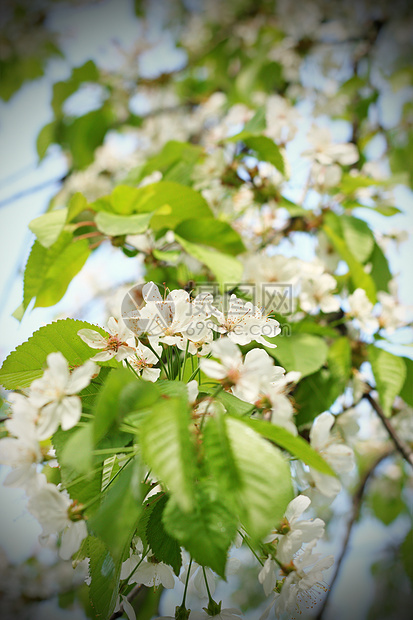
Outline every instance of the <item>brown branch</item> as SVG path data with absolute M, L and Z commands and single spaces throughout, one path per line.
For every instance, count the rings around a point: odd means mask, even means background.
M 379 417 L 387 431 L 394 444 L 396 448 L 406 461 L 413 467 L 413 451 L 405 441 L 399 436 L 397 432 L 394 428 L 389 419 L 385 414 L 381 407 L 371 395 L 370 393 L 366 393 L 364 397 L 370 404 Z
M 142 584 L 137 584 L 130 592 L 127 596 L 126 599 L 127 597 L 128 602 L 131 602 L 141 591 L 144 587 L 144 585 Z M 114 620 L 121 617 L 123 615 L 124 611 L 123 603 L 121 603 L 118 611 L 114 612 L 110 618 L 110 620 Z
M 335 563 L 335 569 L 330 584 L 330 586 L 323 601 L 319 612 L 316 617 L 316 620 L 321 620 L 323 616 L 336 581 L 344 558 L 347 553 L 353 527 L 359 516 L 367 483 L 377 467 L 382 461 L 393 453 L 393 450 L 388 450 L 385 452 L 380 454 L 364 474 L 360 480 L 359 484 L 353 496 L 352 503 L 352 509 L 350 518 L 347 525 L 345 536 L 343 542 L 341 552 Z

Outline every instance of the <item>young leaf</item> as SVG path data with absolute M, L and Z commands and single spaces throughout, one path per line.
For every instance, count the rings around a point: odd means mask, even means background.
M 29 228 L 36 236 L 38 241 L 43 247 L 48 248 L 55 243 L 64 227 L 68 213 L 67 207 L 62 209 L 56 209 L 46 213 L 32 220 L 29 224 Z
M 63 231 L 55 242 L 48 248 L 43 247 L 37 240 L 33 245 L 24 271 L 24 296 L 23 303 L 25 310 L 32 299 L 36 297 L 35 307 L 46 307 L 56 304 L 64 295 L 72 279 L 82 268 L 90 254 L 89 246 L 86 239 L 74 241 L 71 233 Z
M 83 328 L 93 329 L 104 336 L 108 336 L 107 332 L 98 326 L 82 321 L 71 319 L 61 319 L 40 328 L 24 343 L 11 352 L 4 362 L 0 370 L 0 383 L 7 389 L 21 389 L 29 386 L 33 380 L 40 377 L 45 369 L 47 355 L 52 352 L 60 351 L 68 361 L 71 368 L 82 364 L 92 356 L 94 352 L 78 337 L 77 332 Z M 118 362 L 111 360 L 103 364 L 109 366 L 117 366 Z
M 189 428 L 191 422 L 186 398 L 171 398 L 165 397 L 154 405 L 151 412 L 143 422 L 140 428 L 140 443 L 144 460 L 175 495 L 178 503 L 183 510 L 187 511 L 191 509 L 193 505 L 194 484 L 196 469 L 195 450 Z
M 163 517 L 165 528 L 170 535 L 178 540 L 198 563 L 209 567 L 225 579 L 225 568 L 228 550 L 235 537 L 238 526 L 238 521 L 228 509 L 227 504 L 220 496 L 214 484 L 207 480 L 200 480 L 195 488 L 193 506 L 190 511 L 184 511 L 178 502 L 179 496 L 171 497 L 166 506 Z
M 135 188 L 124 185 L 118 185 L 107 199 L 97 201 L 91 206 L 97 210 L 111 211 L 120 215 L 130 215 L 134 213 L 153 213 L 161 208 L 168 207 L 168 212 L 163 211 L 153 215 L 151 222 L 151 228 L 156 231 L 165 228 L 174 228 L 182 221 L 196 216 L 202 218 L 212 218 L 213 215 L 206 201 L 200 193 L 184 185 L 169 181 L 162 181 L 139 188 Z
M 395 398 L 400 392 L 403 386 L 406 374 L 406 366 L 403 359 L 373 345 L 368 346 L 368 356 L 373 372 L 380 401 L 385 415 L 390 416 L 393 403 Z
M 146 535 L 147 541 L 157 560 L 163 562 L 172 566 L 176 575 L 179 576 L 180 569 L 182 565 L 182 559 L 180 545 L 175 538 L 171 537 L 169 533 L 165 530 L 162 519 L 165 508 L 169 499 L 167 495 L 164 494 L 156 501 L 150 514 L 146 528 Z
M 126 216 L 114 214 L 102 211 L 97 214 L 95 219 L 98 230 L 108 235 L 113 236 L 132 234 L 139 234 L 143 233 L 148 229 L 149 223 L 152 217 L 152 213 L 148 214 L 138 214 Z

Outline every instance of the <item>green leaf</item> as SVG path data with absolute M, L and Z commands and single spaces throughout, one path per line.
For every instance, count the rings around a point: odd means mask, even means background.
M 348 248 L 357 261 L 364 264 L 369 258 L 375 244 L 374 236 L 368 224 L 362 220 L 348 215 L 341 215 L 339 219 L 341 226 L 344 238 Z
M 266 127 L 266 106 L 260 106 L 257 110 L 254 115 L 245 125 L 243 131 L 247 132 L 251 134 L 261 133 Z
M 355 176 L 345 173 L 342 176 L 340 183 L 340 189 L 343 193 L 352 195 L 357 189 L 364 188 L 370 187 L 392 185 L 392 181 L 390 178 L 381 180 L 368 177 L 361 175 L 362 174 Z
M 218 486 L 222 488 L 223 494 L 232 499 L 232 509 L 236 509 L 238 495 L 243 486 L 243 482 L 235 459 L 233 449 L 230 443 L 225 422 L 224 416 L 219 414 L 209 418 L 205 426 L 203 442 L 205 453 L 205 458 L 209 469 L 214 476 Z
M 174 141 L 168 141 L 159 153 L 148 160 L 140 172 L 139 178 L 141 179 L 155 171 L 160 171 L 163 175 L 163 180 L 175 181 L 188 184 L 190 180 L 192 171 L 203 152 L 202 147 L 189 143 Z
M 70 233 L 63 231 L 57 240 L 48 248 L 43 247 L 38 241 L 34 243 L 25 268 L 24 279 L 24 299 L 23 303 L 25 310 L 32 299 L 36 298 L 35 307 L 45 307 L 54 305 L 63 297 L 72 279 L 82 268 L 90 254 L 89 246 L 86 239 L 75 241 Z
M 188 241 L 198 244 L 203 244 L 217 249 L 227 254 L 236 255 L 245 251 L 245 247 L 239 234 L 226 222 L 210 218 L 194 218 L 183 221 L 179 224 L 175 230 L 176 234 Z
M 83 456 L 75 453 L 76 445 L 76 441 L 79 437 L 79 427 L 74 427 L 66 431 L 59 430 L 53 435 L 52 442 L 60 467 L 62 486 L 67 489 L 72 500 L 76 500 L 82 504 L 86 504 L 85 512 L 87 517 L 91 515 L 99 507 L 97 502 L 88 503 L 97 498 L 101 492 L 102 470 L 104 457 L 93 457 L 91 461 L 93 465 L 85 472 L 78 460 L 82 461 Z M 86 447 L 89 456 L 91 453 L 91 444 Z M 82 439 L 91 439 L 87 437 L 83 435 Z M 84 445 L 80 445 L 79 447 L 84 448 Z
M 147 541 L 157 560 L 163 562 L 171 566 L 178 577 L 182 564 L 182 559 L 180 545 L 175 538 L 171 537 L 169 533 L 165 530 L 162 519 L 165 508 L 169 499 L 167 495 L 162 495 L 155 503 L 153 508 L 150 513 L 146 529 Z
M 267 439 L 273 442 L 282 448 L 286 450 L 309 466 L 325 474 L 336 477 L 336 474 L 327 462 L 321 457 L 319 453 L 312 448 L 310 444 L 301 437 L 292 435 L 289 431 L 284 428 L 274 425 L 270 422 L 260 420 L 246 419 L 242 421 L 248 425 L 258 433 Z
M 176 234 L 175 236 L 176 240 L 186 252 L 208 267 L 215 276 L 219 284 L 235 284 L 241 281 L 243 270 L 243 266 L 241 262 L 234 257 L 203 246 L 197 245 L 186 240 Z
M 113 426 L 114 423 L 119 424 L 126 415 L 134 411 L 147 408 L 154 404 L 159 399 L 159 393 L 157 388 L 153 383 L 144 381 L 136 378 L 131 371 L 125 368 L 121 368 L 112 371 L 103 388 L 99 393 L 96 399 L 93 411 L 94 416 L 93 423 L 93 440 L 95 444 L 106 435 Z
M 298 412 L 296 418 L 297 425 L 300 426 L 308 424 L 318 415 L 324 411 L 328 410 L 335 401 L 344 391 L 350 376 L 351 368 L 351 351 L 350 344 L 347 338 L 343 337 L 337 339 L 329 348 L 327 360 L 328 365 L 328 369 L 322 368 L 315 373 L 304 378 L 298 385 L 293 395 Z
M 281 452 L 249 427 L 248 421 L 225 416 L 225 428 L 240 482 L 236 492 L 236 499 L 239 516 L 247 532 L 253 541 L 257 541 L 268 533 L 271 528 L 282 519 L 286 507 L 293 496 L 290 469 L 288 464 Z M 218 469 L 213 472 L 217 479 L 224 473 Z M 210 466 L 214 468 L 214 462 L 211 458 Z
M 115 563 L 123 559 L 135 531 L 142 508 L 141 501 L 139 469 L 135 458 L 122 468 L 119 473 L 110 485 L 107 493 L 100 507 L 88 521 L 89 529 L 104 542 L 110 552 Z
M 268 340 L 278 345 L 276 349 L 266 349 L 271 356 L 277 359 L 282 366 L 288 371 L 299 371 L 304 376 L 311 374 L 318 370 L 326 362 L 328 351 L 327 345 L 323 339 L 311 334 L 303 333 L 294 333 L 290 336 L 270 338 Z
M 94 82 L 99 80 L 99 72 L 95 64 L 91 59 L 81 66 L 73 68 L 71 77 L 68 80 L 56 82 L 53 87 L 52 107 L 55 115 L 57 118 L 63 114 L 62 107 L 67 98 L 77 91 L 80 85 L 85 82 Z
M 11 352 L 4 362 L 0 370 L 0 381 L 4 388 L 9 390 L 26 388 L 36 379 L 41 377 L 46 367 L 46 359 L 48 354 L 59 350 L 67 359 L 71 367 L 81 365 L 93 355 L 93 351 L 77 335 L 78 329 L 87 328 L 92 329 L 107 337 L 108 333 L 98 326 L 82 321 L 71 319 L 62 319 L 42 327 L 38 330 L 24 343 Z M 118 362 L 110 361 L 103 363 L 108 366 L 116 366 Z
M 408 533 L 401 546 L 401 555 L 404 568 L 408 577 L 413 586 L 413 528 Z
M 251 413 L 253 407 L 251 404 L 241 400 L 236 397 L 231 393 L 224 391 L 220 391 L 216 397 L 224 406 L 227 412 L 233 415 L 238 416 L 243 416 Z M 213 387 L 209 391 L 211 394 L 217 388 Z
M 173 537 L 177 539 L 180 543 L 191 555 L 194 560 L 204 566 L 208 566 L 224 579 L 228 550 L 236 535 L 238 523 L 233 514 L 228 510 L 226 502 L 220 496 L 216 487 L 209 480 L 200 480 L 195 488 L 194 503 L 192 511 L 184 511 L 178 501 L 178 497 L 171 497 L 165 509 L 163 518 L 166 531 Z
M 380 489 L 372 493 L 370 493 L 369 502 L 376 518 L 386 525 L 390 525 L 406 508 L 404 503 L 399 494 L 386 493 L 384 496 Z
M 351 347 L 349 339 L 346 337 L 339 337 L 331 345 L 328 352 L 328 364 L 333 378 L 337 385 L 339 385 L 343 391 L 350 376 L 351 372 Z
M 139 188 L 135 188 L 124 185 L 117 186 L 108 199 L 97 201 L 91 206 L 97 210 L 108 210 L 121 215 L 130 215 L 134 213 L 152 213 L 161 208 L 169 207 L 158 214 L 154 214 L 151 221 L 151 229 L 156 230 L 167 228 L 174 228 L 182 221 L 196 216 L 202 218 L 213 218 L 212 213 L 206 201 L 200 193 L 184 185 L 169 181 L 161 181 Z
M 112 110 L 109 106 L 104 104 L 101 109 L 93 110 L 80 117 L 65 123 L 62 129 L 62 146 L 70 151 L 74 169 L 83 169 L 93 162 L 96 148 L 102 144 L 107 131 L 111 128 L 114 119 Z
M 371 276 L 374 282 L 377 291 L 382 291 L 389 292 L 389 283 L 393 277 L 389 267 L 388 261 L 379 245 L 376 242 L 369 260 L 372 266 L 371 272 Z
M 284 158 L 279 148 L 272 139 L 265 136 L 254 136 L 248 137 L 246 136 L 242 138 L 244 143 L 252 150 L 256 153 L 257 157 L 260 161 L 265 161 L 271 163 L 281 174 L 285 174 L 285 163 Z
M 85 427 L 79 428 L 71 435 L 65 444 L 61 456 L 61 464 L 72 468 L 81 473 L 86 473 L 91 470 L 92 464 L 93 428 L 91 424 L 87 424 Z
M 36 236 L 38 241 L 43 247 L 48 248 L 54 244 L 57 240 L 65 225 L 68 213 L 67 207 L 62 209 L 57 209 L 44 214 L 36 218 L 29 223 L 29 228 Z
M 400 395 L 407 404 L 413 407 L 413 360 L 409 358 L 403 357 L 406 369 L 406 376 Z
M 99 539 L 93 536 L 88 536 L 86 549 L 89 559 L 89 572 L 91 579 L 89 592 L 90 602 L 94 613 L 94 617 L 98 620 L 108 620 L 112 614 L 118 598 L 121 562 L 115 563 L 109 551 L 103 542 Z
M 36 144 L 37 151 L 40 161 L 44 158 L 50 145 L 56 141 L 56 122 L 54 121 L 49 123 L 42 127 L 37 137 Z
M 403 387 L 406 375 L 406 366 L 403 359 L 373 345 L 369 345 L 368 350 L 368 358 L 371 364 L 372 369 L 376 384 L 376 387 L 381 405 L 386 416 L 390 416 L 392 407 L 395 397 L 399 394 Z
M 365 272 L 362 264 L 357 260 L 349 249 L 347 245 L 333 230 L 329 225 L 325 224 L 323 229 L 333 244 L 335 248 L 341 257 L 348 265 L 354 288 L 362 288 L 366 291 L 367 296 L 372 303 L 376 303 L 376 290 L 374 282 L 371 276 Z
M 374 210 L 383 215 L 389 217 L 398 214 L 403 212 L 398 208 L 394 206 L 384 204 L 382 205 L 378 204 L 378 205 L 374 207 Z
M 67 222 L 71 222 L 81 213 L 89 208 L 88 203 L 84 195 L 79 192 L 73 194 L 70 199 L 68 205 L 68 209 Z
M 143 458 L 176 497 L 176 500 L 183 510 L 188 511 L 193 507 L 194 483 L 196 472 L 196 465 L 194 444 L 189 429 L 191 421 L 186 398 L 170 398 L 166 397 L 154 405 L 151 412 L 141 425 L 140 442 Z
M 131 234 L 139 234 L 143 233 L 148 229 L 149 223 L 152 217 L 152 214 L 139 214 L 124 216 L 101 211 L 97 214 L 95 219 L 98 230 L 108 235 L 113 236 Z

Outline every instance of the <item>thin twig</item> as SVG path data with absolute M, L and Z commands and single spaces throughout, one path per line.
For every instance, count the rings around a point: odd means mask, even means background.
M 63 176 L 64 177 L 50 179 L 35 186 L 30 187 L 20 191 L 0 201 L 0 208 L 19 199 L 31 194 L 42 190 L 53 185 L 62 183 L 65 179 L 67 175 Z
M 319 612 L 316 617 L 316 620 L 321 620 L 323 616 L 333 589 L 335 583 L 339 574 L 342 563 L 347 551 L 353 527 L 359 516 L 367 484 L 370 478 L 379 464 L 393 453 L 393 450 L 388 450 L 385 452 L 380 454 L 364 474 L 360 480 L 359 484 L 353 496 L 351 516 L 348 522 L 345 535 L 342 546 L 341 552 L 335 563 L 335 569 L 330 584 L 330 586 L 323 601 Z
M 142 584 L 137 584 L 126 597 L 129 603 L 130 602 L 139 594 L 139 593 L 144 587 L 144 585 Z M 114 612 L 110 618 L 110 620 L 114 620 L 121 617 L 124 612 L 123 601 L 120 605 L 120 606 L 118 611 Z
M 413 467 L 413 450 L 409 446 L 398 434 L 391 423 L 389 419 L 385 414 L 381 407 L 371 395 L 370 393 L 364 394 L 364 398 L 368 401 L 379 417 L 387 431 L 397 449 L 406 461 Z

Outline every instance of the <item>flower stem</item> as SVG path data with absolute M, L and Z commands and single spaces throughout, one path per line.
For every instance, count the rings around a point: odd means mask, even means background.
M 246 536 L 245 536 L 240 532 L 239 532 L 245 543 L 246 543 L 250 550 L 261 565 L 264 566 L 264 564 L 255 551 L 252 547 Z
M 189 581 L 190 576 L 190 572 L 193 560 L 192 561 L 192 556 L 191 558 L 188 566 L 188 570 L 185 582 L 185 586 L 183 595 L 183 599 L 181 605 L 181 607 L 184 607 L 185 605 L 186 598 Z
M 202 569 L 205 582 L 208 595 L 209 599 L 209 601 L 213 601 L 213 599 L 210 592 L 206 575 L 205 567 L 203 566 L 202 565 Z

